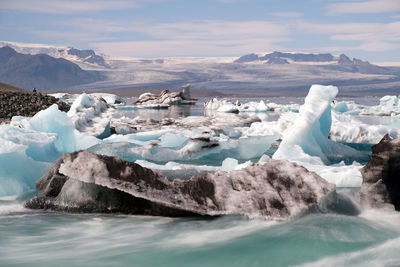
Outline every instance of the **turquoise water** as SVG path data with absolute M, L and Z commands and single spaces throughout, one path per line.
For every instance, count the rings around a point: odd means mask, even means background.
M 332 208 L 330 213 L 305 215 L 286 222 L 269 221 L 238 216 L 228 216 L 210 219 L 90 214 L 71 214 L 47 211 L 28 210 L 23 207 L 23 202 L 35 195 L 34 190 L 16 198 L 0 199 L 0 266 L 190 266 L 380 266 L 400 266 L 400 216 L 398 212 L 365 210 L 358 214 L 355 195 L 358 189 L 340 189 L 340 204 Z M 194 106 L 188 106 L 166 110 L 119 111 L 116 116 L 125 116 L 132 117 L 141 116 L 155 118 L 203 115 L 202 103 Z M 117 143 L 91 148 L 98 153 L 114 155 L 133 161 L 137 159 L 129 151 L 135 144 Z M 195 160 L 187 163 L 196 164 L 220 165 L 221 161 L 228 156 L 222 153 Z M 279 98 L 271 101 L 280 103 L 300 102 L 304 99 Z M 358 151 L 368 151 L 370 147 L 353 145 Z
M 213 219 L 145 217 L 139 216 L 84 214 L 67 214 L 55 212 L 29 211 L 19 207 L 19 211 L 5 212 L 5 206 L 17 211 L 18 201 L 3 201 L 1 205 L 0 226 L 0 266 L 183 266 L 293 266 L 322 260 L 326 260 L 320 266 L 335 266 L 334 261 L 343 258 L 352 260 L 355 266 L 369 266 L 367 260 L 376 250 L 390 242 L 395 242 L 385 252 L 385 259 L 380 260 L 382 264 L 389 259 L 394 263 L 400 264 L 400 255 L 398 254 L 400 233 L 396 225 L 384 225 L 381 220 L 376 221 L 359 216 L 350 216 L 330 213 L 326 214 L 313 214 L 298 218 L 288 222 L 272 222 L 256 219 L 251 220 L 243 217 L 230 216 Z M 364 253 L 365 256 L 354 259 L 354 253 Z

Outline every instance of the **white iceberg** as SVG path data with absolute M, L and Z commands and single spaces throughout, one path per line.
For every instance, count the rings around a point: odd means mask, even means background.
M 87 93 L 88 97 L 101 98 L 106 101 L 107 104 L 116 106 L 125 105 L 125 101 L 119 96 L 114 94 L 106 93 Z M 81 94 L 60 93 L 55 93 L 51 94 L 48 94 L 59 99 L 67 103 L 72 104 Z
M 390 138 L 396 138 L 400 136 L 400 129 L 389 125 L 372 125 L 363 123 L 352 116 L 345 114 L 338 114 L 334 112 L 332 116 L 333 121 L 330 133 L 330 139 L 337 142 L 349 143 L 366 144 L 376 144 L 382 139 L 385 134 L 389 134 Z
M 57 136 L 53 134 L 39 132 L 29 129 L 25 129 L 8 125 L 0 125 L 0 197 L 18 195 L 26 191 L 34 188 L 36 180 L 40 178 L 46 171 L 51 162 L 61 155 L 56 149 L 54 145 Z
M 91 135 L 100 138 L 105 138 L 111 135 L 110 128 L 110 122 L 114 109 L 110 109 L 107 103 L 101 98 L 96 97 L 87 95 L 88 94 L 83 93 L 74 101 L 68 113 L 67 114 L 71 119 L 74 124 L 76 129 L 83 133 L 87 135 Z
M 338 92 L 338 87 L 332 86 L 312 85 L 303 105 L 300 109 L 299 117 L 290 129 L 285 132 L 281 143 L 278 149 L 273 155 L 273 159 L 287 159 L 300 164 L 311 170 L 314 170 L 324 178 L 341 186 L 360 186 L 361 182 L 361 175 L 356 169 L 360 166 L 343 168 L 341 165 L 339 170 L 333 166 L 327 169 L 327 165 L 332 163 L 332 158 L 357 157 L 359 152 L 347 146 L 328 139 L 331 128 L 332 119 L 331 116 L 331 104 Z M 353 176 L 344 181 L 343 176 L 344 173 L 349 173 Z

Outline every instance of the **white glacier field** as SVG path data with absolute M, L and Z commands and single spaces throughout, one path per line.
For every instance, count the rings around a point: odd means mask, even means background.
M 316 85 L 311 87 L 306 98 L 288 97 L 213 99 L 199 99 L 195 105 L 177 105 L 162 109 L 138 108 L 131 104 L 135 99 L 123 99 L 122 103 L 114 104 L 115 95 L 104 95 L 106 101 L 99 100 L 99 95 L 84 94 L 71 98 L 72 108 L 68 113 L 60 112 L 55 104 L 31 118 L 14 116 L 10 124 L 0 125 L 0 266 L 325 266 L 400 266 L 400 213 L 392 210 L 365 208 L 359 203 L 358 194 L 362 181 L 360 169 L 370 160 L 372 145 L 377 144 L 386 133 L 393 138 L 400 137 L 400 98 L 396 96 L 337 97 L 338 88 Z M 329 182 L 337 185 L 338 203 L 321 212 L 307 212 L 288 220 L 271 220 L 258 216 L 185 217 L 179 218 L 109 214 L 68 213 L 57 211 L 27 209 L 23 203 L 36 195 L 35 184 L 53 162 L 63 154 L 86 149 L 99 154 L 119 157 L 160 172 L 169 179 L 185 179 L 206 172 L 239 170 L 254 163 L 262 164 L 274 159 L 290 160 L 316 173 Z

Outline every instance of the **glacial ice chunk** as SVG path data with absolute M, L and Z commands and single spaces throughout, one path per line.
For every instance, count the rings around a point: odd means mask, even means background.
M 312 85 L 303 105 L 300 107 L 300 116 L 291 128 L 286 132 L 278 149 L 273 156 L 274 159 L 282 159 L 297 160 L 305 154 L 312 157 L 318 157 L 326 164 L 330 163 L 330 157 L 335 157 L 336 155 L 353 154 L 357 154 L 357 151 L 346 146 L 332 141 L 328 139 L 331 128 L 332 119 L 331 116 L 331 104 L 338 92 L 338 87 L 332 86 Z M 305 153 L 294 152 L 293 149 L 296 145 Z
M 109 107 L 104 99 L 93 96 L 90 96 L 84 93 L 79 95 L 72 105 L 68 113 L 67 114 L 71 119 L 74 124 L 76 129 L 86 134 L 87 135 L 91 135 L 100 138 L 105 138 L 111 135 L 110 128 L 111 113 L 113 112 L 113 109 L 109 109 Z
M 21 128 L 8 125 L 0 125 L 0 197 L 5 196 L 18 195 L 26 191 L 34 188 L 35 181 L 45 173 L 49 164 L 62 154 L 56 151 L 54 142 L 57 138 L 55 134 L 43 133 L 28 129 Z
M 389 134 L 390 138 L 396 138 L 400 136 L 400 129 L 395 127 L 395 125 L 373 125 L 362 123 L 362 122 L 347 114 L 341 114 L 333 113 L 332 115 L 333 121 L 330 134 L 330 139 L 337 142 L 351 143 L 364 144 L 376 144 L 382 139 L 385 134 Z
M 302 165 L 308 169 L 315 171 L 328 181 L 333 182 L 339 186 L 360 186 L 361 182 L 359 169 L 359 166 L 352 167 L 342 166 L 325 166 L 339 159 L 344 158 L 357 158 L 362 156 L 359 152 L 352 148 L 328 139 L 331 128 L 332 119 L 331 114 L 331 103 L 338 92 L 338 88 L 333 86 L 312 85 L 310 89 L 309 93 L 305 99 L 304 105 L 300 107 L 299 117 L 291 128 L 286 131 L 278 150 L 273 154 L 273 159 L 287 159 Z
M 58 152 L 62 153 L 67 152 L 72 152 L 88 148 L 100 142 L 100 140 L 94 137 L 85 135 L 76 130 L 74 125 L 66 113 L 59 110 L 57 105 L 55 104 L 46 109 L 39 112 L 31 118 L 27 118 L 17 121 L 12 120 L 12 125 L 18 125 L 23 128 L 30 129 L 40 132 L 50 133 L 54 133 L 58 136 L 54 143 L 54 144 Z

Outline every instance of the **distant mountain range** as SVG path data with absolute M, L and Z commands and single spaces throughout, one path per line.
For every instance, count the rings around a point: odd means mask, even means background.
M 0 47 L 7 46 L 13 48 L 17 52 L 24 54 L 36 55 L 39 54 L 45 54 L 57 58 L 63 58 L 67 60 L 71 61 L 81 66 L 81 67 L 89 69 L 99 67 L 108 67 L 103 56 L 97 54 L 92 50 L 80 50 L 72 47 L 62 46 L 55 46 L 35 44 L 28 44 L 12 42 L 0 41 Z
M 62 58 L 55 58 L 45 54 L 29 55 L 19 53 L 7 46 L 0 48 L 0 81 L 16 86 L 27 89 L 34 87 L 41 89 L 65 89 L 75 85 L 89 83 L 101 80 L 101 74 L 96 72 L 83 70 L 76 64 Z
M 275 51 L 275 52 L 262 55 L 258 55 L 254 53 L 242 56 L 235 60 L 234 63 L 252 63 L 275 64 L 304 64 L 323 65 L 331 67 L 334 69 L 340 69 L 344 71 L 356 72 L 370 74 L 387 73 L 388 69 L 386 68 L 371 64 L 367 61 L 363 61 L 359 59 L 353 58 L 352 60 L 344 54 L 338 56 L 334 56 L 329 53 L 316 54 L 306 53 L 284 53 Z
M 191 83 L 193 89 L 197 89 L 215 91 L 222 94 L 249 95 L 257 96 L 266 95 L 304 95 L 311 84 L 330 84 L 339 86 L 341 94 L 400 94 L 400 67 L 381 67 L 356 58 L 351 59 L 345 55 L 333 55 L 329 53 L 318 54 L 294 52 L 276 52 L 260 54 L 250 54 L 235 58 L 158 58 L 152 59 L 130 58 L 115 58 L 106 55 L 98 54 L 92 50 L 82 50 L 70 47 L 35 44 L 28 44 L 0 41 L 0 46 L 11 46 L 0 48 L 0 81 L 24 88 L 38 87 L 43 89 L 64 90 L 89 90 L 138 89 L 142 90 L 161 89 L 177 89 L 184 84 Z

